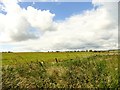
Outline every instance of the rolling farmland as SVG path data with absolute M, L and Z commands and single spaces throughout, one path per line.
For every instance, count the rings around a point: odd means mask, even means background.
M 44 88 L 118 88 L 119 84 L 118 83 L 119 74 L 118 76 L 118 60 L 119 56 L 117 52 L 26 52 L 22 53 L 3 53 L 2 56 L 2 70 L 3 74 L 2 75 L 2 85 L 3 89 L 10 89 L 14 88 L 23 89 Z

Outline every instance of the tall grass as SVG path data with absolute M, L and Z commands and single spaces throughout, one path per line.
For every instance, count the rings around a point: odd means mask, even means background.
M 41 62 L 38 60 L 34 62 L 32 61 L 28 63 L 22 64 L 18 63 L 14 65 L 4 65 L 2 69 L 3 72 L 2 77 L 2 88 L 5 89 L 10 89 L 12 90 L 13 88 L 20 89 L 31 89 L 36 88 L 34 89 L 41 88 L 118 88 L 118 56 L 120 55 L 95 55 L 91 56 L 82 58 L 78 57 L 73 59 L 69 59 L 61 61 L 47 62 Z

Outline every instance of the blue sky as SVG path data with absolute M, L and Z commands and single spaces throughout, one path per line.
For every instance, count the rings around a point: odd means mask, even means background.
M 72 15 L 79 14 L 86 10 L 89 10 L 93 8 L 93 4 L 90 2 L 73 2 L 75 3 L 71 2 L 38 2 L 34 3 L 30 2 L 22 2 L 18 4 L 23 8 L 27 8 L 28 6 L 32 6 L 37 9 L 46 10 L 50 10 L 50 12 L 55 14 L 56 16 L 55 15 L 54 20 L 64 20 L 66 18 L 71 16 Z

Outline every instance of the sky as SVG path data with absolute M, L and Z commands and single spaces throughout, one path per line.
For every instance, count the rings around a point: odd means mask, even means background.
M 100 50 L 117 49 L 118 47 L 118 6 L 117 2 L 96 2 L 96 0 L 94 0 L 90 2 L 18 2 L 17 0 L 9 1 L 5 2 L 7 1 L 2 0 L 0 3 L 0 51 L 12 51 L 16 52 L 37 51 L 56 51 L 81 50 L 89 50 L 91 49 L 96 50 Z
M 18 4 L 23 8 L 27 8 L 29 5 L 37 9 L 46 10 L 50 10 L 50 12 L 55 14 L 54 20 L 64 20 L 66 18 L 71 16 L 72 15 L 81 13 L 85 10 L 89 10 L 93 8 L 93 6 L 91 2 L 80 2 L 82 3 L 74 2 L 57 2 L 59 3 L 55 2 L 34 2 L 36 3 L 30 2 L 25 2 L 23 3 L 24 2 Z

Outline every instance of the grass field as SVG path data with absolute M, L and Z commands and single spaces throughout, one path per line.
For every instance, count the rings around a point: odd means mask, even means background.
M 119 84 L 118 83 L 119 76 L 118 75 L 118 60 L 119 56 L 117 52 L 43 52 L 45 53 L 39 52 L 33 52 L 29 53 L 25 52 L 27 53 L 3 53 L 2 56 L 2 73 L 3 71 L 2 78 L 2 85 L 3 89 L 11 89 L 15 88 L 22 89 L 44 88 L 118 88 Z
M 104 55 L 109 53 L 105 52 L 100 52 L 102 53 L 96 52 L 98 53 L 90 52 L 48 52 L 50 53 L 46 52 L 23 52 L 25 53 L 21 52 L 23 53 L 3 53 L 2 56 L 2 61 L 3 65 L 13 65 L 17 63 L 15 62 L 20 63 L 24 63 L 34 61 L 32 62 L 38 61 L 53 62 L 57 60 L 55 60 L 56 58 L 60 61 L 62 61 L 70 59 L 81 58 L 86 58 L 90 56 L 97 55 Z

